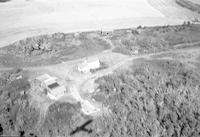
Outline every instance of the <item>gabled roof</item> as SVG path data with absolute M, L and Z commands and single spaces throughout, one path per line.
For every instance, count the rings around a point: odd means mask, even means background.
M 51 76 L 47 74 L 44 74 L 40 76 L 35 79 L 40 80 L 38 81 L 43 82 L 47 85 L 50 85 L 56 83 L 56 78 L 55 77 L 51 77 Z
M 46 80 L 51 78 L 51 76 L 47 74 L 44 74 L 36 78 L 38 80 L 42 82 Z
M 77 66 L 80 68 L 89 68 L 90 66 L 90 64 L 99 63 L 99 59 L 97 58 L 93 58 L 91 59 L 87 60 L 89 59 L 85 59 L 82 63 Z

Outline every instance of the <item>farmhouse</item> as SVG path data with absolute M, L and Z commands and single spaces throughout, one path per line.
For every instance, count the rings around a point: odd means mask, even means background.
M 86 58 L 81 64 L 77 65 L 79 66 L 77 67 L 78 71 L 85 73 L 91 72 L 89 71 L 92 69 L 96 69 L 100 67 L 100 63 L 99 59 L 95 58 L 95 59 L 86 60 Z
M 50 98 L 54 100 L 56 100 L 65 94 L 66 90 L 66 89 L 64 85 L 60 85 L 57 81 L 57 79 L 58 78 L 54 77 L 49 76 L 51 75 L 46 74 L 42 75 L 36 78 L 41 84 L 41 86 L 47 89 L 47 94 L 49 97 Z

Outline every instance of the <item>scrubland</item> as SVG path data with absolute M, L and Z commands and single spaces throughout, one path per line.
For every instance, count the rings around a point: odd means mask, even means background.
M 136 29 L 131 30 L 127 29 L 128 30 L 122 30 L 114 31 L 113 35 L 110 38 L 116 47 L 113 51 L 118 52 L 129 55 L 139 54 L 156 52 L 168 50 L 173 49 L 175 49 L 177 45 L 180 45 L 180 47 L 183 47 L 192 43 L 194 43 L 194 44 L 199 42 L 200 30 L 200 29 L 199 25 L 195 25 L 190 23 L 191 22 L 185 22 L 183 25 L 171 26 L 149 27 L 147 28 L 140 26 Z
M 76 59 L 89 56 L 110 48 L 108 44 L 104 41 L 96 37 L 89 36 L 89 35 L 85 33 L 81 34 L 77 33 L 66 34 L 62 33 L 54 33 L 56 34 L 48 35 L 43 35 L 35 37 L 31 37 L 14 43 L 2 48 L 1 49 L 0 63 L 5 66 L 11 66 L 15 65 L 20 64 L 20 66 L 37 66 L 62 63 L 60 62 L 64 61 L 72 60 Z

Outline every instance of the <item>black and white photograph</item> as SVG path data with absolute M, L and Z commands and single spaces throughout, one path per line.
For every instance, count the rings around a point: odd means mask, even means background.
M 0 137 L 200 137 L 200 0 L 0 0 Z

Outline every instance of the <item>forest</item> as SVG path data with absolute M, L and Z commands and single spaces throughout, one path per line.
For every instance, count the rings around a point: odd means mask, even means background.
M 118 72 L 114 74 L 102 77 L 96 81 L 99 85 L 100 91 L 97 95 L 105 96 L 103 101 L 105 105 L 109 106 L 112 112 L 110 117 L 102 117 L 96 120 L 97 125 L 103 129 L 98 134 L 96 131 L 96 136 L 111 137 L 187 137 L 195 137 L 200 136 L 200 76 L 198 71 L 187 67 L 183 64 L 177 61 L 155 60 L 148 61 L 144 60 L 142 62 L 133 66 L 131 70 L 122 72 Z

